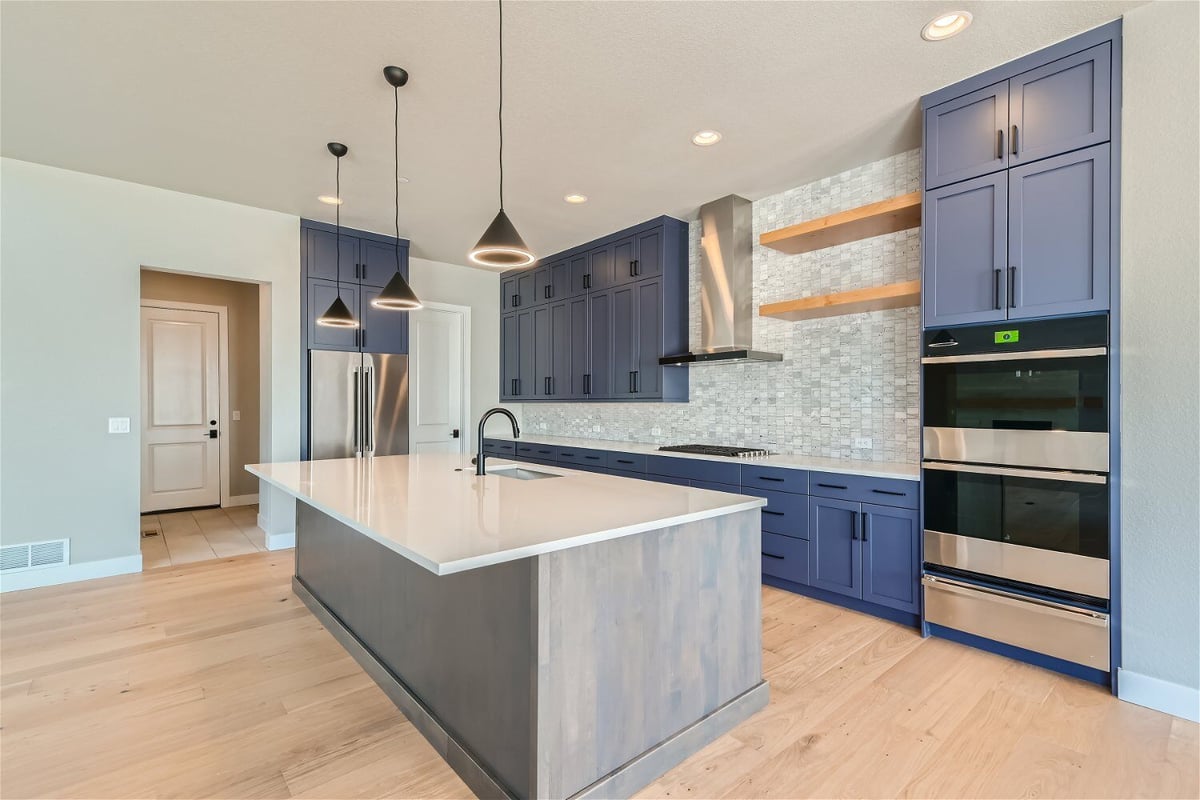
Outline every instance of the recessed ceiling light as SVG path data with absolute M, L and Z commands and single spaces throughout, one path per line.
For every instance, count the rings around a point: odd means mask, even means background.
M 971 24 L 973 18 L 971 13 L 964 11 L 942 14 L 924 26 L 921 33 L 922 38 L 928 41 L 937 41 L 949 38 L 961 32 Z
M 336 196 L 328 195 L 322 195 L 317 198 L 322 203 L 330 205 L 341 205 L 344 201 Z
M 698 146 L 709 146 L 714 145 L 722 140 L 722 134 L 715 130 L 700 130 L 692 136 L 692 143 Z
M 569 194 L 563 197 L 565 202 L 572 204 L 580 204 L 588 202 L 588 196 L 581 194 Z

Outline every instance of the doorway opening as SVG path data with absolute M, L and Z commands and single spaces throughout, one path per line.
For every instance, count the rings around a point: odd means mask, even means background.
M 426 301 L 422 308 L 410 313 L 409 322 L 411 389 L 409 425 L 410 453 L 466 453 L 470 440 L 470 375 L 471 365 L 470 342 L 470 307 Z
M 266 536 L 258 526 L 258 482 L 243 466 L 261 461 L 260 288 L 258 284 L 147 269 L 141 270 L 140 419 L 141 475 L 141 537 L 143 570 L 266 550 Z

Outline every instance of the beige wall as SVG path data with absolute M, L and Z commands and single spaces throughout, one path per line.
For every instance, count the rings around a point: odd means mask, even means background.
M 1193 710 L 1200 685 L 1200 354 L 1200 111 L 1200 6 L 1192 2 L 1153 2 L 1124 16 L 1121 291 L 1122 468 L 1121 561 L 1123 669 L 1190 690 Z M 1166 686 L 1157 687 L 1166 696 L 1189 697 Z M 1121 696 L 1133 683 L 1121 677 Z
M 228 347 L 228 394 L 231 408 L 226 409 L 229 427 L 222 435 L 222 446 L 229 448 L 229 486 L 223 494 L 237 496 L 258 494 L 258 481 L 243 469 L 245 464 L 260 463 L 259 436 L 260 384 L 259 379 L 259 284 L 177 274 L 143 269 L 141 275 L 141 300 L 160 300 L 223 306 L 227 311 Z M 240 420 L 233 420 L 233 411 L 239 412 Z

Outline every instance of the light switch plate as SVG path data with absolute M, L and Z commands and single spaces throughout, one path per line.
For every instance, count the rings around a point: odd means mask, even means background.
M 112 417 L 108 419 L 108 432 L 111 434 L 126 434 L 130 432 L 130 418 L 126 417 Z
M 232 421 L 240 421 L 241 417 L 240 410 L 232 410 Z

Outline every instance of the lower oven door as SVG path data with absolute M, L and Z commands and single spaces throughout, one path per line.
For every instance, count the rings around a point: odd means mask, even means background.
M 1109 566 L 1109 486 L 1107 476 L 925 461 L 924 468 L 925 561 L 942 566 L 1104 600 L 1110 597 Z
M 925 617 L 927 622 L 1105 671 L 1110 669 L 1109 640 L 1109 616 L 1104 613 L 929 575 L 922 577 Z

